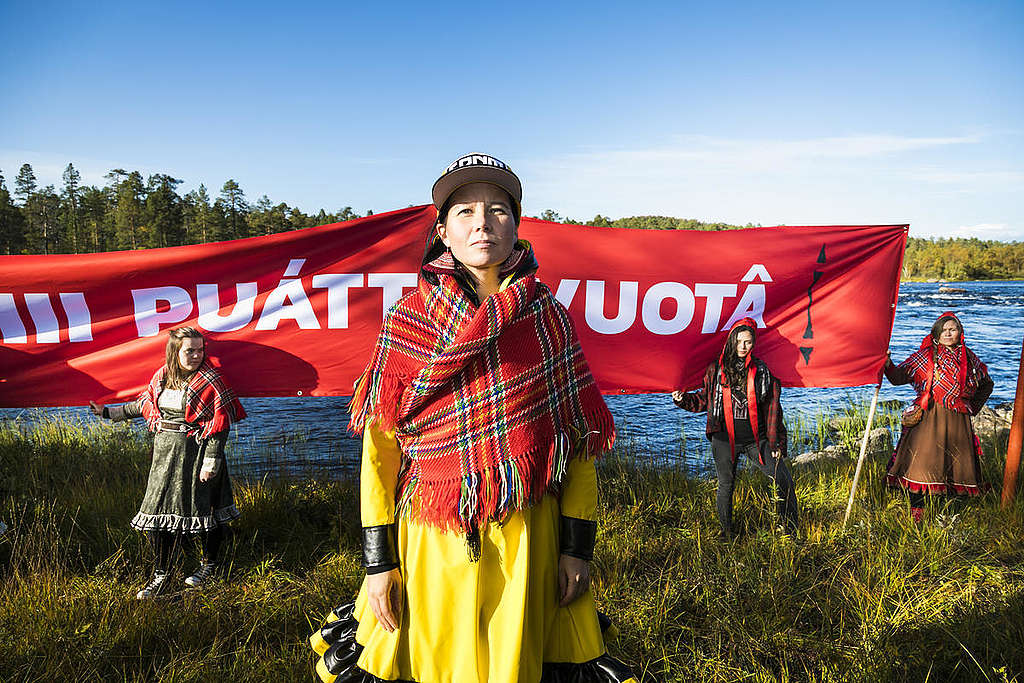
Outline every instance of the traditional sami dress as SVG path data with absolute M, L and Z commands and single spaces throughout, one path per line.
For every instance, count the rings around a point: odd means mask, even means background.
M 912 383 L 919 396 L 914 402 L 924 409 L 924 415 L 917 425 L 903 430 L 887 469 L 886 485 L 915 493 L 979 495 L 991 487 L 983 479 L 980 460 L 982 454 L 980 444 L 974 432 L 970 416 L 978 413 L 992 392 L 993 384 L 986 367 L 963 342 L 952 348 L 936 343 L 928 334 L 919 350 L 897 366 L 886 364 L 885 375 L 893 385 Z
M 213 367 L 205 362 L 182 390 L 170 390 L 163 387 L 163 368 L 157 372 L 147 389 L 137 401 L 111 408 L 110 418 L 117 420 L 145 417 L 154 435 L 152 463 L 142 504 L 130 523 L 133 528 L 144 531 L 168 531 L 176 533 L 196 534 L 211 530 L 241 516 L 234 502 L 230 476 L 224 454 L 224 448 L 230 424 L 245 417 L 244 409 Z M 204 483 L 198 479 L 205 463 L 218 474 Z
M 573 336 L 565 326 L 538 339 L 529 315 L 553 315 L 568 325 L 567 314 L 553 311 L 549 291 L 531 277 L 507 282 L 499 293 L 455 316 L 454 330 L 445 320 L 438 326 L 453 336 L 446 342 L 433 339 L 438 358 L 463 347 L 476 335 L 458 336 L 476 323 L 499 320 L 522 321 L 533 340 L 519 339 L 514 324 L 479 348 L 485 357 L 463 363 L 434 398 L 450 398 L 453 385 L 464 406 L 432 402 L 391 424 L 385 417 L 360 418 L 360 399 L 374 412 L 373 395 L 389 396 L 402 406 L 416 403 L 416 381 L 433 382 L 443 371 L 434 364 L 398 369 L 393 376 L 405 378 L 401 387 L 388 387 L 370 371 L 357 386 L 353 422 L 364 425 L 361 479 L 361 516 L 364 529 L 394 524 L 398 561 L 403 583 L 403 605 L 398 629 L 390 633 L 380 626 L 368 603 L 365 582 L 354 602 L 335 609 L 310 642 L 321 656 L 316 669 L 324 682 L 396 680 L 435 683 L 578 681 L 605 683 L 636 681 L 625 666 L 607 654 L 600 619 L 589 588 L 567 607 L 559 607 L 558 566 L 566 517 L 586 524 L 595 519 L 598 485 L 592 455 L 607 446 L 613 433 L 607 409 L 597 393 Z M 578 410 L 575 428 L 585 424 L 590 434 L 577 434 L 571 424 L 561 424 L 566 431 L 552 440 L 548 400 L 557 421 L 568 416 L 546 392 L 533 393 L 538 384 L 521 373 L 533 356 L 551 359 L 552 354 L 526 352 L 515 367 L 479 374 L 489 361 L 549 341 L 563 352 L 570 365 L 554 361 L 547 381 L 558 379 Z M 426 324 L 422 297 L 441 295 L 462 306 L 458 291 L 443 276 L 437 292 L 426 283 L 391 310 L 376 353 L 408 348 L 409 335 L 388 332 L 405 314 L 416 325 Z M 512 386 L 525 393 L 483 406 L 480 387 Z M 438 443 L 451 439 L 458 445 L 447 448 L 447 461 L 457 465 L 453 478 L 433 469 Z M 427 437 L 433 419 L 453 419 L 467 428 Z M 546 446 L 536 453 L 537 435 L 549 429 Z M 480 445 L 483 434 L 499 447 L 493 451 Z M 476 467 L 469 456 L 478 457 L 494 466 Z M 490 420 L 465 404 L 494 412 Z M 454 501 L 434 507 L 431 501 Z

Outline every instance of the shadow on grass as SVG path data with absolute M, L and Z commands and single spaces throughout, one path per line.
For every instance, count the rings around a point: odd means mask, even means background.
M 1006 599 L 995 596 L 979 596 L 983 604 L 963 607 L 950 605 L 952 612 L 938 622 L 919 627 L 911 625 L 897 630 L 884 641 L 874 664 L 874 673 L 880 680 L 933 681 L 971 681 L 1002 682 L 1024 679 L 1024 594 L 1018 593 Z

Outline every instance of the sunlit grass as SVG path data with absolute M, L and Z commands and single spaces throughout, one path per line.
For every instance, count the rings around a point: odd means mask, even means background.
M 777 535 L 770 487 L 764 478 L 748 472 L 739 478 L 735 500 L 738 538 L 725 544 L 717 539 L 713 481 L 687 478 L 680 468 L 656 467 L 626 445 L 601 462 L 601 533 L 593 567 L 598 601 L 621 631 L 611 650 L 651 681 L 1024 681 L 1024 502 L 1002 512 L 995 495 L 972 501 L 934 501 L 921 528 L 910 523 L 906 502 L 882 489 L 882 459 L 868 462 L 849 528 L 840 526 L 853 469 L 851 460 L 794 470 L 802 510 L 799 540 Z M 126 525 L 140 501 L 149 464 L 147 438 L 123 426 L 54 420 L 25 429 L 9 423 L 0 427 L 0 518 L 13 528 L 0 542 L 0 681 L 98 680 L 129 681 L 313 680 L 313 660 L 304 638 L 332 606 L 352 597 L 362 576 L 358 548 L 358 487 L 353 480 L 330 480 L 308 464 L 304 478 L 267 477 L 235 484 L 242 515 L 227 553 L 228 580 L 208 591 L 150 602 L 135 601 L 134 594 L 148 573 L 149 554 L 143 537 Z M 864 409 L 852 401 L 832 430 L 811 419 L 790 426 L 790 438 L 812 446 L 840 442 L 859 445 Z M 1001 482 L 1003 445 L 986 443 L 985 468 L 990 481 Z M 897 410 L 887 409 L 879 419 L 893 423 Z

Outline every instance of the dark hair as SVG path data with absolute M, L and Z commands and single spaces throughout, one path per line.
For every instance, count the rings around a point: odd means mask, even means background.
M 169 330 L 166 348 L 166 370 L 164 378 L 164 387 L 170 389 L 178 389 L 185 385 L 193 373 L 185 370 L 178 361 L 178 355 L 184 339 L 189 338 L 195 338 L 202 339 L 204 343 L 204 357 L 206 341 L 204 336 L 197 330 L 191 327 L 183 327 Z
M 931 329 L 931 336 L 936 343 L 938 342 L 945 323 L 951 320 L 955 322 L 957 326 L 961 339 L 963 335 L 963 327 L 959 320 L 954 315 L 943 315 L 933 325 Z
M 739 358 L 736 352 L 736 346 L 739 333 L 745 331 L 750 333 L 756 339 L 756 331 L 748 325 L 741 325 L 731 330 L 726 340 L 722 360 L 725 374 L 730 386 L 741 386 L 744 384 L 745 376 L 742 370 L 737 366 Z

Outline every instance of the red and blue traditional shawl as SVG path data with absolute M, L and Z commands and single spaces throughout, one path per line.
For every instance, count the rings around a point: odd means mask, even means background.
M 246 413 L 234 392 L 224 381 L 221 375 L 208 359 L 204 359 L 203 363 L 190 378 L 184 389 L 184 421 L 196 427 L 189 432 L 199 443 L 213 434 L 229 429 L 230 424 L 245 419 Z M 139 397 L 141 411 L 151 431 L 156 432 L 161 416 L 157 403 L 159 394 L 163 389 L 166 366 L 161 366 L 153 376 L 149 384 Z
M 400 513 L 443 529 L 467 531 L 532 504 L 563 481 L 571 457 L 590 457 L 610 448 L 615 436 L 613 419 L 590 372 L 567 311 L 532 273 L 524 275 L 475 306 L 450 273 L 440 272 L 436 286 L 421 277 L 416 290 L 403 298 L 387 313 L 371 361 L 357 383 L 351 405 L 350 430 L 360 434 L 369 423 L 384 431 L 395 430 L 403 455 L 397 498 Z

